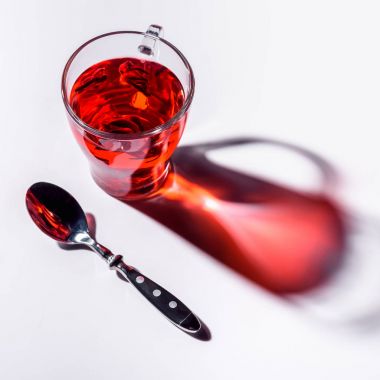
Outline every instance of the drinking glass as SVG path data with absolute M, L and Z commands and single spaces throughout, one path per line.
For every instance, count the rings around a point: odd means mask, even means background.
M 94 180 L 107 193 L 119 199 L 128 201 L 148 197 L 155 193 L 164 182 L 170 170 L 170 159 L 183 133 L 189 109 L 194 93 L 194 76 L 190 65 L 186 58 L 173 44 L 162 38 L 162 28 L 156 25 L 151 25 L 146 33 L 135 31 L 120 31 L 108 33 L 93 38 L 82 45 L 71 55 L 64 69 L 62 79 L 62 95 L 70 126 L 77 141 L 88 159 L 91 173 Z M 85 123 L 74 111 L 70 104 L 70 96 L 71 90 L 76 80 L 87 68 L 101 61 L 120 57 L 136 58 L 147 61 L 154 61 L 164 66 L 174 73 L 183 86 L 184 100 L 182 106 L 175 115 L 164 123 L 148 130 L 136 133 L 115 133 L 98 130 Z

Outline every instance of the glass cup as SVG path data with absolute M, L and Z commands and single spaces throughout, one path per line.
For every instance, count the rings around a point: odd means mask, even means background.
M 194 77 L 190 64 L 184 56 L 174 45 L 160 37 L 163 28 L 152 24 L 146 33 L 134 31 L 121 31 L 104 34 L 87 41 L 74 52 L 68 61 L 64 69 L 62 79 L 62 94 L 70 126 L 76 139 L 89 161 L 92 177 L 99 186 L 110 195 L 122 200 L 128 201 L 148 197 L 155 193 L 164 182 L 170 170 L 170 159 L 183 133 L 189 109 L 194 93 Z M 170 119 L 164 123 L 146 131 L 135 133 L 116 133 L 103 131 L 93 128 L 78 117 L 70 105 L 70 96 L 71 90 L 77 78 L 89 67 L 104 60 L 121 57 L 136 58 L 144 60 L 154 61 L 164 66 L 174 73 L 181 83 L 184 94 L 184 101 L 178 112 Z

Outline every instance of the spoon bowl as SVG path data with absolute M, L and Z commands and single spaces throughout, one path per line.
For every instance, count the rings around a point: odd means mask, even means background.
M 43 182 L 39 182 L 32 185 L 28 190 L 26 194 L 26 203 L 27 209 L 32 219 L 39 228 L 46 234 L 57 241 L 65 243 L 73 243 L 73 237 L 78 233 L 88 233 L 88 227 L 85 214 L 80 205 L 73 196 L 63 189 L 53 184 Z

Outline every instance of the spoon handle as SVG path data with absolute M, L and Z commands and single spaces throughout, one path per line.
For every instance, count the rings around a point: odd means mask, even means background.
M 165 289 L 144 275 L 134 268 L 127 265 L 122 261 L 120 256 L 116 256 L 120 259 L 110 265 L 115 269 L 133 285 L 145 298 L 163 314 L 174 324 L 180 329 L 190 333 L 194 333 L 200 330 L 201 325 L 198 319 L 187 306 Z

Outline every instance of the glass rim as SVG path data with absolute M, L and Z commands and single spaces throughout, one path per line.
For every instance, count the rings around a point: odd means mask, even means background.
M 72 63 L 76 57 L 86 46 L 99 39 L 118 34 L 134 34 L 145 35 L 145 32 L 135 31 L 115 31 L 102 34 L 92 38 L 84 43 L 78 48 L 73 53 L 68 60 L 64 68 L 61 80 L 61 93 L 66 110 L 75 123 L 87 131 L 98 136 L 109 139 L 122 140 L 129 140 L 142 138 L 154 135 L 168 129 L 182 118 L 189 108 L 193 98 L 195 82 L 193 71 L 187 59 L 175 46 L 165 39 L 158 37 L 155 38 L 170 47 L 180 58 L 189 72 L 189 92 L 184 103 L 178 112 L 172 117 L 164 123 L 157 126 L 149 130 L 141 132 L 128 134 L 124 133 L 117 133 L 102 131 L 95 129 L 78 117 L 70 105 L 66 88 L 66 81 L 68 73 Z

